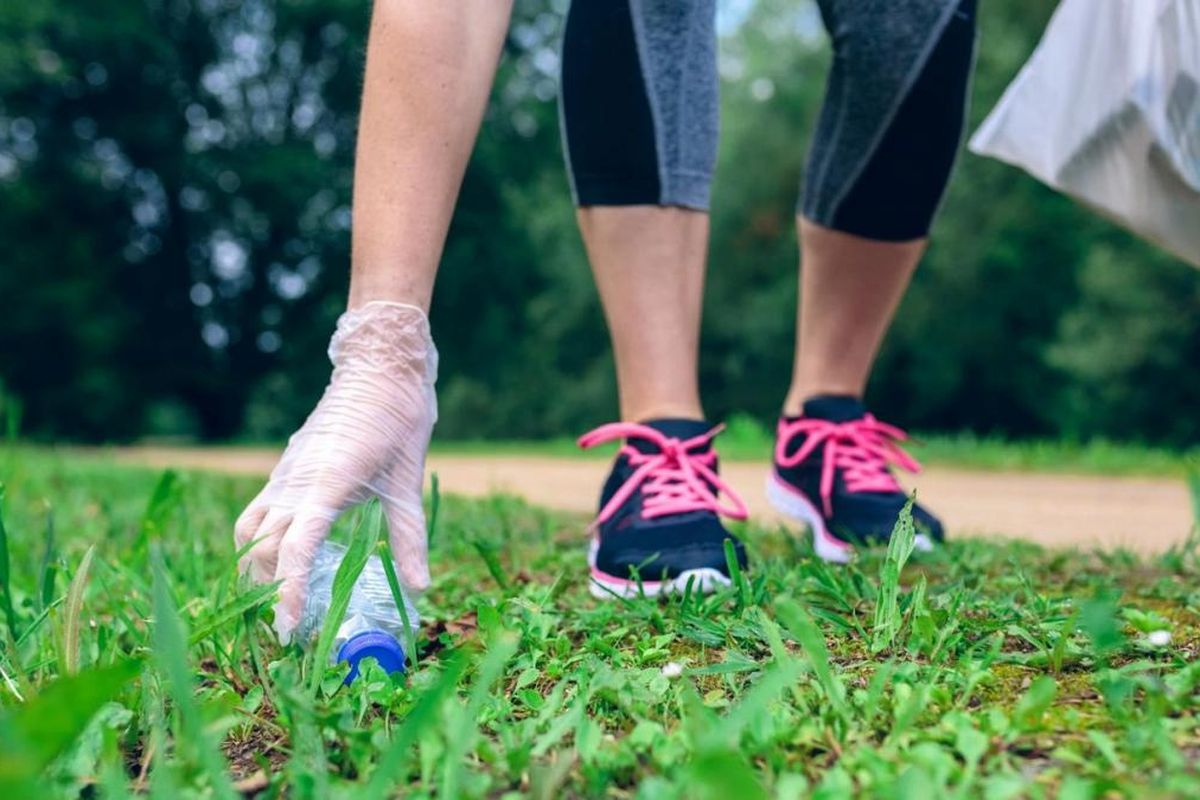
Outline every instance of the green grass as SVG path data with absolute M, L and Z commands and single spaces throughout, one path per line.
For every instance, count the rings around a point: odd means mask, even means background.
M 1200 466 L 1200 447 L 1182 450 L 1096 440 L 1081 442 L 1050 440 L 1015 441 L 969 434 L 917 434 L 906 446 L 923 464 L 986 470 L 1007 470 L 1114 475 L 1130 475 L 1179 477 Z M 539 441 L 463 441 L 435 439 L 433 448 L 436 453 L 451 454 L 535 455 L 605 459 L 610 458 L 616 447 L 602 447 L 584 452 L 579 450 L 571 438 Z M 772 432 L 748 416 L 739 415 L 732 418 L 718 441 L 722 458 L 728 461 L 762 461 L 770 456 L 773 446 Z
M 257 488 L 256 481 L 201 475 L 166 476 L 24 448 L 0 452 L 0 472 L 6 485 L 0 558 L 0 797 L 235 797 L 536 797 L 749 798 L 766 797 L 1194 797 L 1199 793 L 1200 559 L 1193 545 L 1149 562 L 1127 555 L 1054 552 L 1014 543 L 956 542 L 930 557 L 911 553 L 911 528 L 902 524 L 891 548 L 842 569 L 817 563 L 804 543 L 780 530 L 743 529 L 755 565 L 722 594 L 661 601 L 598 602 L 584 587 L 583 519 L 540 511 L 505 496 L 474 502 L 442 497 L 432 551 L 435 586 L 418 604 L 424 616 L 416 662 L 408 679 L 393 681 L 373 667 L 351 688 L 340 687 L 341 668 L 318 666 L 310 654 L 274 642 L 265 590 L 239 583 L 230 531 L 236 514 Z M 1164 629 L 1172 640 L 1156 647 L 1149 634 Z M 365 548 L 373 531 L 368 517 L 358 536 Z

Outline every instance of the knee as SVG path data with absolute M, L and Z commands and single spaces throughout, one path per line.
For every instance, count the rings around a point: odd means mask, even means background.
M 975 36 L 976 0 L 895 0 L 886 4 L 864 3 L 859 0 L 822 0 L 822 13 L 838 60 L 857 72 L 880 72 L 894 76 L 898 65 L 923 63 L 935 49 L 956 53 L 958 58 L 942 62 L 936 68 L 963 71 L 969 69 Z

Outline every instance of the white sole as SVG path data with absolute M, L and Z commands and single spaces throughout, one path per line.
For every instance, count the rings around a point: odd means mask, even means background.
M 766 480 L 766 493 L 769 503 L 780 513 L 793 520 L 804 524 L 812 532 L 814 552 L 824 561 L 831 563 L 849 563 L 855 556 L 854 546 L 834 536 L 829 532 L 822 515 L 812 503 L 799 492 L 789 486 L 773 471 Z M 917 533 L 914 539 L 914 549 L 923 552 L 933 551 L 934 544 L 927 534 Z
M 711 568 L 702 568 L 684 571 L 674 578 L 660 581 L 643 580 L 639 582 L 610 575 L 599 570 L 596 565 L 596 557 L 599 542 L 594 536 L 589 546 L 588 556 L 589 576 L 589 590 L 592 596 L 598 599 L 630 599 L 638 597 L 654 597 L 684 592 L 690 584 L 693 592 L 707 594 L 732 584 L 730 579 L 718 570 Z

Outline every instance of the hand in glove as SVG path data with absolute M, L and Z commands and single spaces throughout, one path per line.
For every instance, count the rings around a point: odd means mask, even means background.
M 408 589 L 417 593 L 428 587 L 427 538 L 422 501 L 424 461 L 437 412 L 435 390 L 437 356 L 425 314 L 414 306 L 375 301 L 341 315 L 328 350 L 334 368 L 328 388 L 302 427 L 294 434 L 265 487 L 240 516 L 234 530 L 238 547 L 255 540 L 242 565 L 259 582 L 282 580 L 276 611 L 275 628 L 282 642 L 288 642 L 302 614 L 309 573 L 315 557 L 335 518 L 347 508 L 377 496 L 381 501 L 399 577 Z

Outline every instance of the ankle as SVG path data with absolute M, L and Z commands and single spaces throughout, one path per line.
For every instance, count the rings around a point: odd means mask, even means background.
M 681 419 L 704 420 L 705 416 L 703 410 L 698 402 L 660 401 L 662 402 L 622 403 L 621 412 L 621 420 L 626 422 L 641 423 L 651 420 L 662 419 Z
M 861 390 L 843 387 L 835 388 L 833 384 L 826 385 L 794 387 L 790 389 L 784 401 L 781 414 L 786 417 L 792 417 L 801 416 L 804 412 L 804 407 L 807 402 L 819 398 L 843 398 L 861 403 L 862 395 Z
M 781 416 L 786 417 L 795 417 L 801 415 L 804 400 L 805 396 L 795 389 L 791 389 L 786 396 L 781 411 Z

